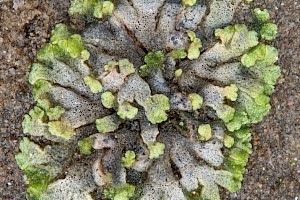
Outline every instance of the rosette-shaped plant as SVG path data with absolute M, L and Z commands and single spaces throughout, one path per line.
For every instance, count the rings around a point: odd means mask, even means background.
M 208 1 L 184 0 L 119 0 L 114 2 L 97 0 L 73 0 L 69 13 L 90 21 L 83 33 L 77 34 L 61 23 L 53 30 L 50 41 L 37 53 L 39 63 L 33 64 L 29 78 L 37 105 L 25 116 L 23 123 L 24 133 L 28 135 L 21 141 L 20 148 L 21 152 L 16 155 L 17 163 L 25 173 L 25 180 L 28 185 L 27 198 L 47 200 L 60 199 L 66 200 L 77 199 L 110 199 L 119 200 L 134 199 L 151 200 L 220 199 L 219 186 L 233 192 L 240 189 L 244 171 L 251 149 L 249 125 L 261 121 L 270 109 L 269 96 L 273 91 L 276 80 L 280 75 L 279 67 L 273 64 L 277 61 L 277 50 L 273 47 L 262 43 L 265 38 L 274 38 L 274 25 L 270 31 L 263 21 L 259 21 L 260 12 L 256 12 L 257 31 L 252 31 L 242 24 L 227 26 L 233 17 L 234 11 L 241 0 L 212 0 Z

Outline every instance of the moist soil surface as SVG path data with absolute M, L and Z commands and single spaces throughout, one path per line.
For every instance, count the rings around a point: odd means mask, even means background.
M 252 11 L 254 7 L 266 8 L 270 11 L 272 20 L 279 26 L 279 34 L 273 45 L 279 49 L 279 58 L 278 65 L 281 66 L 282 74 L 278 81 L 275 91 L 271 97 L 271 103 L 272 109 L 262 122 L 253 126 L 252 133 L 253 152 L 248 163 L 244 177 L 242 188 L 236 193 L 222 192 L 222 199 L 251 200 L 261 199 L 284 200 L 300 200 L 300 83 L 299 79 L 300 71 L 300 0 L 256 0 L 250 4 L 242 3 L 236 14 L 234 23 L 239 22 L 243 23 L 250 20 Z M 79 30 L 85 26 L 84 22 L 73 18 L 68 15 L 69 1 L 45 0 L 41 1 L 33 0 L 28 1 L 22 0 L 0 1 L 0 200 L 18 200 L 25 199 L 26 186 L 23 180 L 23 173 L 18 167 L 13 157 L 19 150 L 19 142 L 23 136 L 21 124 L 24 115 L 35 105 L 31 93 L 31 87 L 27 81 L 30 66 L 35 60 L 36 53 L 49 38 L 51 30 L 59 23 L 64 23 Z

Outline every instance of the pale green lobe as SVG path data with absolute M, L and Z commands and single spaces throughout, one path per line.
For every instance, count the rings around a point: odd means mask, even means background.
M 234 26 L 228 26 L 222 29 L 216 29 L 215 32 L 215 36 L 219 38 L 220 38 L 220 39 L 222 43 L 222 44 L 226 44 L 230 43 L 230 39 L 231 40 L 233 36 L 236 31 L 236 27 Z
M 102 9 L 103 9 L 103 5 L 102 2 L 98 2 L 94 8 L 93 16 L 96 18 L 100 19 L 103 18 L 104 15 Z
M 176 49 L 172 50 L 172 52 L 170 54 L 172 58 L 176 60 L 179 59 L 183 59 L 187 57 L 187 51 L 186 53 L 185 49 L 181 48 L 180 49 Z
M 278 53 L 277 49 L 271 46 L 262 44 L 259 44 L 259 45 L 250 50 L 250 51 L 242 56 L 241 61 L 243 65 L 247 67 L 251 67 L 255 65 L 260 65 L 265 66 L 272 65 L 277 61 L 278 57 Z
M 22 141 L 20 143 L 20 148 L 21 152 L 16 155 L 15 158 L 19 167 L 23 170 L 27 168 L 28 167 L 37 165 L 49 162 L 50 158 L 48 154 L 46 154 L 42 148 L 38 145 L 31 141 L 30 140 L 29 138 L 25 137 L 24 137 Z
M 182 69 L 177 69 L 174 74 L 176 78 L 182 75 L 182 71 L 183 73 Z
M 50 121 L 48 124 L 48 129 L 51 134 L 65 139 L 68 140 L 76 134 L 75 130 L 70 126 L 60 121 Z
M 232 132 L 233 131 L 238 130 L 240 129 L 242 125 L 250 123 L 250 121 L 246 112 L 244 111 L 236 111 L 234 115 L 233 119 L 230 120 L 226 125 L 227 129 Z
M 72 35 L 69 30 L 69 29 L 66 25 L 62 24 L 57 24 L 55 27 L 55 29 L 51 31 L 51 34 L 50 43 L 57 44 L 58 41 L 62 40 L 67 39 Z
M 114 200 L 128 200 L 134 195 L 135 191 L 135 186 L 131 185 L 127 183 L 124 183 L 124 184 L 113 186 L 109 187 L 109 188 L 104 190 L 104 192 L 103 192 L 106 198 Z
M 255 18 L 259 21 L 265 22 L 265 21 L 269 20 L 270 16 L 269 12 L 265 9 L 263 10 L 262 10 L 259 8 L 255 8 L 254 10 L 254 14 Z
M 29 199 L 40 199 L 41 195 L 46 192 L 48 186 L 53 178 L 47 170 L 45 169 L 33 167 L 27 167 L 24 172 L 25 176 L 24 177 L 25 181 L 29 186 L 27 189 L 26 198 Z
M 138 111 L 138 108 L 137 108 L 133 106 L 128 102 L 125 102 L 120 105 L 119 104 L 117 115 L 118 113 L 118 116 L 122 119 L 130 119 L 128 120 L 135 119 L 133 118 L 137 115 Z
M 150 159 L 154 159 L 159 157 L 160 156 L 164 154 L 165 146 L 164 144 L 159 142 L 156 142 L 148 145 L 149 153 L 150 153 L 149 156 Z
M 121 120 L 116 113 L 112 115 L 106 116 L 102 118 L 96 120 L 96 124 L 97 130 L 101 133 L 105 133 L 112 132 L 118 129 L 122 121 Z
M 196 35 L 195 32 L 188 30 L 187 33 L 188 36 L 191 42 L 192 42 L 196 39 Z
M 238 89 L 236 85 L 234 84 L 229 85 L 231 86 L 226 86 L 223 91 L 224 96 L 228 99 L 232 101 L 235 101 L 237 99 L 238 95 Z
M 235 109 L 230 106 L 226 105 L 223 105 L 222 108 L 216 110 L 216 112 L 217 116 L 225 122 L 227 123 L 228 122 L 234 117 Z
M 259 42 L 258 41 L 257 33 L 254 31 L 249 31 L 246 26 L 247 25 L 241 24 L 236 24 L 238 25 L 228 26 L 223 29 L 217 29 L 215 32 L 215 36 L 219 38 L 220 38 L 222 44 L 231 51 L 236 53 L 234 54 L 239 55 L 240 55 L 240 53 L 245 51 L 252 47 L 256 46 Z
M 31 141 L 25 136 L 20 143 L 20 149 L 22 151 L 18 153 L 15 157 L 17 163 L 19 167 L 23 170 L 25 175 L 24 178 L 26 182 L 29 186 L 27 189 L 27 193 L 26 195 L 28 199 L 39 199 L 42 193 L 46 191 L 47 187 L 53 178 L 53 172 L 55 167 L 46 165 L 51 162 L 51 158 L 49 154 L 43 150 L 40 146 Z
M 179 124 L 182 128 L 184 126 L 184 122 L 179 122 Z
M 79 148 L 81 153 L 85 155 L 88 155 L 92 153 L 93 140 L 92 137 L 88 137 L 86 138 L 85 138 L 79 141 L 78 144 Z
M 113 12 L 114 8 L 114 4 L 110 1 L 104 1 L 102 7 L 102 11 L 104 15 L 111 15 Z
M 50 121 L 57 120 L 58 120 L 62 117 L 61 116 L 65 111 L 65 109 L 59 106 L 57 106 L 53 108 L 48 108 L 50 109 L 46 110 L 47 117 L 48 116 Z
M 196 110 L 200 109 L 203 103 L 203 99 L 200 95 L 195 93 L 190 93 L 188 97 L 191 102 L 192 106 L 193 111 L 194 110 Z
M 94 8 L 97 6 L 98 0 L 73 0 L 69 9 L 69 11 L 71 15 L 80 16 L 85 16 L 92 15 L 94 11 Z
M 272 41 L 270 40 L 274 40 L 276 38 L 278 31 L 277 25 L 272 23 L 267 23 L 263 24 L 260 30 L 260 34 L 262 39 Z
M 144 106 L 146 112 L 146 116 L 149 121 L 153 124 L 160 123 L 167 120 L 168 118 L 168 116 L 166 112 L 167 111 L 170 109 L 170 106 L 168 97 L 162 94 L 156 94 L 152 96 L 151 96 Z
M 224 136 L 224 146 L 228 148 L 231 148 L 233 146 L 234 142 L 234 138 L 226 134 Z
M 70 55 L 72 59 L 73 58 L 76 58 L 81 56 L 81 52 L 84 50 L 83 45 L 81 38 L 82 37 L 78 34 L 73 34 L 75 35 L 71 35 L 70 38 L 63 40 L 58 41 L 57 44 L 65 53 Z
M 52 86 L 48 81 L 42 80 L 38 80 L 38 82 L 37 80 L 33 86 L 33 89 L 32 90 L 33 96 L 35 100 L 42 99 L 50 90 Z
M 200 126 L 199 124 L 198 131 L 200 138 L 200 140 L 208 141 L 212 136 L 212 130 L 210 125 L 208 124 L 201 124 Z
M 138 71 L 140 76 L 143 77 L 147 76 L 148 74 L 149 67 L 145 64 L 145 65 L 140 66 L 139 71 Z
M 68 59 L 80 58 L 84 60 L 86 60 L 90 57 L 86 49 L 85 51 L 85 47 L 81 37 L 79 34 L 73 34 L 73 36 L 66 26 L 62 24 L 58 24 L 54 30 L 52 32 L 50 40 L 50 43 L 47 44 L 43 46 L 37 54 L 38 59 L 40 62 L 47 63 L 52 62 L 56 59 L 60 59 L 64 60 L 70 58 Z
M 44 110 L 50 110 L 48 109 L 52 108 L 52 106 L 51 102 L 47 99 L 38 99 L 37 102 L 37 106 L 43 109 Z
M 110 1 L 106 1 L 102 2 L 100 0 L 94 8 L 93 16 L 99 19 L 103 18 L 106 15 L 111 15 L 113 12 L 114 8 L 114 4 Z
M 118 63 L 119 65 L 120 72 L 122 75 L 129 76 L 127 75 L 131 74 L 135 73 L 135 69 L 133 64 L 127 59 L 121 59 L 121 61 L 120 59 Z
M 90 54 L 87 50 L 83 50 L 82 52 L 81 50 L 81 57 L 83 61 L 84 59 L 84 61 L 89 59 L 90 55 Z
M 191 60 L 199 58 L 200 54 L 200 49 L 202 46 L 202 44 L 200 39 L 197 38 L 189 45 L 188 50 L 188 57 L 187 55 L 188 59 L 190 59 Z
M 188 59 L 192 60 L 195 59 L 199 58 L 200 54 L 200 48 L 202 47 L 202 43 L 200 39 L 198 38 L 196 38 L 196 34 L 195 33 L 191 31 L 187 31 L 187 33 L 190 39 L 191 43 L 188 48 L 187 55 Z
M 47 79 L 48 73 L 45 69 L 46 69 L 42 64 L 38 63 L 34 63 L 33 65 L 32 63 L 31 69 L 28 80 L 31 85 L 36 84 L 34 83 L 41 79 L 43 80 Z
M 47 118 L 46 114 L 44 110 L 37 106 L 36 106 L 31 110 L 30 109 L 29 114 L 25 115 L 22 123 L 23 131 L 26 134 L 28 134 L 36 136 L 42 136 L 47 129 Z
M 58 45 L 49 43 L 49 44 L 43 46 L 37 53 L 37 59 L 41 62 L 50 62 L 54 60 L 56 58 L 58 58 L 64 55 L 64 53 L 60 47 Z
M 84 79 L 85 84 L 89 87 L 92 93 L 100 93 L 102 90 L 102 85 L 99 80 L 96 79 L 91 76 L 86 76 Z
M 119 64 L 119 63 L 114 61 L 110 61 L 104 66 L 104 70 L 107 71 L 111 71 L 116 68 Z
M 105 108 L 109 108 L 109 109 L 114 107 L 115 106 L 117 102 L 115 101 L 117 100 L 115 96 L 111 92 L 107 91 L 108 92 L 104 92 L 101 96 L 101 100 L 102 104 Z
M 196 4 L 196 0 L 182 0 L 182 4 L 185 6 L 192 6 Z
M 129 168 L 132 167 L 135 162 L 136 155 L 134 151 L 129 150 L 128 152 L 127 150 L 125 154 L 123 158 L 122 156 L 122 166 L 125 167 Z
M 141 77 L 145 77 L 146 76 L 152 72 L 152 70 L 159 68 L 163 63 L 165 59 L 165 56 L 163 52 L 161 51 L 152 51 L 154 52 L 150 52 L 144 57 L 144 61 L 146 64 L 139 67 L 139 73 Z
M 270 108 L 270 99 L 265 93 L 267 88 L 268 92 L 272 86 L 266 84 L 258 83 L 254 83 L 248 84 L 239 84 L 239 98 L 237 99 L 236 110 L 233 117 L 226 125 L 229 131 L 239 130 L 243 125 L 251 123 L 256 123 L 262 121 L 263 117 L 267 114 Z M 260 68 L 269 68 L 269 66 L 265 67 L 260 65 Z M 253 69 L 259 69 L 256 65 Z

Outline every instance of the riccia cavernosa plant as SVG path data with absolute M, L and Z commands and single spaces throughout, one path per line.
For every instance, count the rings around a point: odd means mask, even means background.
M 220 199 L 219 188 L 223 187 L 234 193 L 240 188 L 243 175 L 251 149 L 251 135 L 248 129 L 251 124 L 260 122 L 270 109 L 269 96 L 273 91 L 276 80 L 280 75 L 280 68 L 274 64 L 279 54 L 274 47 L 262 43 L 276 38 L 277 26 L 268 22 L 269 14 L 267 10 L 254 9 L 254 19 L 248 28 L 245 24 L 227 25 L 231 22 L 235 9 L 242 0 L 117 0 L 113 2 L 97 0 L 73 0 L 69 14 L 84 18 L 89 21 L 87 28 L 79 34 L 62 24 L 58 24 L 53 31 L 49 42 L 37 54 L 38 62 L 32 65 L 29 81 L 32 85 L 32 92 L 37 104 L 25 117 L 22 125 L 26 135 L 20 144 L 20 152 L 16 156 L 17 164 L 25 173 L 24 179 L 28 185 L 27 199 L 58 200 L 72 200 L 108 199 L 121 200 L 134 199 L 151 200 Z

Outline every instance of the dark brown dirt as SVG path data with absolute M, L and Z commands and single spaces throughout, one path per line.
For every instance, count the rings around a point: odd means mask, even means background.
M 272 109 L 263 122 L 253 127 L 253 153 L 250 158 L 244 178 L 242 190 L 234 194 L 225 193 L 223 199 L 249 199 L 296 200 L 300 198 L 300 88 L 299 76 L 300 72 L 300 0 L 257 0 L 250 7 L 245 3 L 237 14 L 238 21 L 247 20 L 249 10 L 257 6 L 268 9 L 271 13 L 272 19 L 279 25 L 279 36 L 274 44 L 280 51 L 278 64 L 282 67 L 282 76 L 279 80 L 275 92 L 272 96 Z M 82 23 L 76 21 L 68 16 L 67 9 L 70 1 L 62 1 L 48 0 L 42 1 L 32 0 L 28 1 L 17 0 L 2 2 L 0 1 L 0 200 L 13 200 L 25 199 L 25 186 L 23 182 L 22 174 L 15 162 L 14 156 L 18 151 L 19 142 L 23 136 L 21 126 L 23 115 L 31 109 L 34 103 L 30 93 L 30 87 L 27 81 L 30 65 L 33 61 L 37 50 L 48 40 L 50 32 L 54 25 L 62 22 L 75 27 L 82 27 Z

